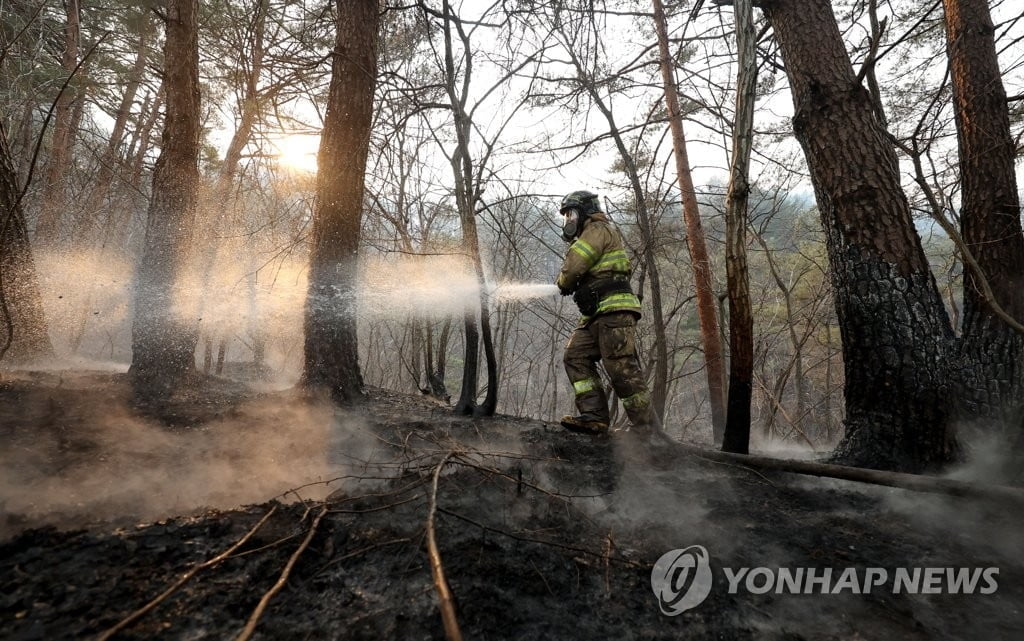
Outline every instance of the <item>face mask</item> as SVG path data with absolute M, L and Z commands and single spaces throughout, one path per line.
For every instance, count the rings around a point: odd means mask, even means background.
M 569 208 L 562 212 L 563 217 L 562 234 L 563 239 L 567 242 L 572 242 L 579 230 L 579 213 L 577 209 Z

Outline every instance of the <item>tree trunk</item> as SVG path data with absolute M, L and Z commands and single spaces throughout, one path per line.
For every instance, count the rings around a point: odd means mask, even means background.
M 773 26 L 790 81 L 795 109 L 794 130 L 806 156 L 825 232 L 843 346 L 845 372 L 846 434 L 835 455 L 838 461 L 868 467 L 912 471 L 934 468 L 950 460 L 956 452 L 947 410 L 946 369 L 952 342 L 952 331 L 912 220 L 908 202 L 900 186 L 898 161 L 867 91 L 857 82 L 830 4 L 825 0 L 773 0 L 763 10 Z
M 70 159 L 72 143 L 75 133 L 72 123 L 76 92 L 72 83 L 57 99 L 54 111 L 54 124 L 50 157 L 46 167 L 44 192 L 35 234 L 36 242 L 40 244 L 51 244 L 56 242 L 59 234 L 65 206 L 64 195 L 64 180 Z M 80 13 L 79 0 L 66 0 L 65 46 L 62 57 L 62 67 L 65 73 L 69 75 L 73 73 L 78 63 L 80 31 Z
M 203 343 L 204 347 L 203 358 L 203 374 L 210 374 L 212 370 L 213 358 L 213 338 L 211 335 L 207 334 L 204 339 Z
M 199 179 L 198 162 L 201 122 L 198 70 L 198 0 L 168 0 L 164 64 L 164 86 L 167 104 L 161 151 L 153 176 L 152 196 L 148 212 L 143 254 L 138 268 L 132 332 L 133 355 L 131 369 L 137 390 L 145 394 L 162 394 L 172 391 L 187 374 L 194 371 L 194 351 L 197 338 L 191 318 L 180 309 L 181 301 L 175 291 L 190 246 L 195 217 Z
M 655 25 L 658 39 L 665 100 L 668 108 L 673 148 L 687 234 L 687 242 L 694 276 L 698 317 L 701 334 L 715 442 L 721 442 L 726 424 L 724 360 L 722 354 L 722 345 L 719 339 L 719 323 L 716 312 L 710 264 L 695 191 L 689 165 L 681 112 L 678 102 L 678 92 L 669 47 L 665 15 L 661 0 L 653 0 Z
M 115 116 L 111 134 L 100 158 L 96 179 L 87 199 L 84 212 L 84 224 L 80 226 L 77 236 L 80 243 L 85 246 L 91 246 L 95 229 L 102 212 L 109 219 L 113 214 L 112 209 L 103 207 L 117 168 L 124 160 L 120 151 L 128 121 L 134 101 L 145 72 L 148 56 L 150 28 L 152 23 L 146 12 L 142 18 L 136 57 Z M 106 230 L 109 224 L 105 222 L 101 229 Z
M 263 67 L 264 55 L 263 39 L 267 6 L 267 0 L 259 0 L 251 27 L 251 46 L 250 57 L 244 73 L 244 89 L 237 126 L 231 138 L 211 193 L 205 205 L 200 209 L 199 226 L 203 231 L 196 248 L 199 265 L 199 280 L 202 291 L 197 318 L 205 317 L 203 304 L 211 294 L 211 278 L 221 246 L 220 238 L 225 234 L 225 222 L 235 205 L 232 190 L 241 164 L 242 154 L 251 139 L 253 131 L 260 119 L 261 109 L 259 82 Z M 208 330 L 215 332 L 224 330 L 213 326 Z
M 318 156 L 317 190 L 314 214 L 308 290 L 305 314 L 304 364 L 303 385 L 313 388 L 328 389 L 337 402 L 354 402 L 362 397 L 363 382 L 358 359 L 357 315 L 358 257 L 364 188 L 364 179 L 372 121 L 374 92 L 376 83 L 379 15 L 377 0 L 337 0 L 337 36 L 323 133 Z
M 435 349 L 436 366 L 431 371 L 431 386 L 432 394 L 437 398 L 448 402 L 450 397 L 446 388 L 445 378 L 446 376 L 446 360 L 452 320 L 449 316 L 445 321 Z
M 218 345 L 217 355 L 215 369 L 215 374 L 219 376 L 223 374 L 228 340 L 226 335 L 222 335 Z
M 102 255 L 101 260 L 106 261 L 112 252 L 108 247 L 108 238 L 115 218 L 121 218 L 113 207 L 104 207 L 115 173 L 125 160 L 120 151 L 131 110 L 145 71 L 149 44 L 148 39 L 151 22 L 147 13 L 143 14 L 136 58 L 118 108 L 108 143 L 100 157 L 96 179 L 87 197 L 81 220 L 77 225 L 74 242 L 79 247 L 90 251 L 98 240 Z M 89 311 L 96 291 L 98 279 L 94 276 L 72 324 L 74 328 L 70 343 L 70 352 L 76 354 L 81 345 L 90 316 Z
M 973 255 L 989 284 L 996 302 L 1013 318 L 1024 321 L 1024 245 L 1015 172 L 1015 145 L 1010 129 L 1007 99 L 1001 76 L 994 41 L 994 29 L 988 5 L 984 0 L 944 0 L 948 54 L 950 63 L 961 172 L 961 234 L 969 252 Z M 964 270 L 964 320 L 960 354 L 964 365 L 960 391 L 962 419 L 1012 429 L 1015 436 L 1024 428 L 1024 337 L 995 315 L 972 270 Z
M 469 79 L 472 73 L 472 59 L 467 36 L 459 32 L 466 47 L 465 79 L 461 97 L 455 89 L 456 73 L 451 33 L 453 18 L 450 2 L 444 0 L 443 7 L 445 55 L 445 86 L 454 118 L 457 143 L 450 160 L 455 182 L 455 194 L 462 230 L 464 247 L 471 260 L 479 289 L 479 333 L 477 328 L 475 311 L 465 311 L 466 346 L 463 378 L 459 401 L 455 408 L 456 413 L 489 416 L 495 414 L 497 403 L 498 373 L 493 344 L 493 335 L 490 323 L 489 296 L 483 267 L 475 218 L 475 205 L 481 190 L 474 180 L 472 159 L 469 147 L 472 123 L 466 110 Z M 478 377 L 479 342 L 482 337 L 487 372 L 487 391 L 483 403 L 477 408 L 476 401 Z
M 12 163 L 18 172 L 17 177 L 17 184 L 23 185 L 28 180 L 29 166 L 34 142 L 35 116 L 36 102 L 31 99 L 26 99 L 19 125 L 10 149 Z
M 750 422 L 753 369 L 753 328 L 747 264 L 746 233 L 749 190 L 749 168 L 753 137 L 753 120 L 757 73 L 753 11 L 750 0 L 735 0 L 734 7 L 738 62 L 735 124 L 734 124 L 731 174 L 726 199 L 726 261 L 729 301 L 730 370 L 727 419 L 722 445 L 724 451 L 745 454 L 749 451 Z
M 0 122 L 0 360 L 16 363 L 52 356 L 53 351 L 49 336 L 25 221 L 19 200 L 19 182 L 2 122 Z
M 119 202 L 119 206 L 114 208 L 118 215 L 107 220 L 113 226 L 103 234 L 104 242 L 110 243 L 115 232 L 122 234 L 119 240 L 124 250 L 129 249 L 131 224 L 135 209 L 142 198 L 138 190 L 141 184 L 145 168 L 145 159 L 152 145 L 153 130 L 163 114 L 164 100 L 164 83 L 162 82 L 152 104 L 140 110 L 140 118 L 144 118 L 140 131 L 134 138 L 130 147 L 128 156 L 131 160 L 126 190 Z

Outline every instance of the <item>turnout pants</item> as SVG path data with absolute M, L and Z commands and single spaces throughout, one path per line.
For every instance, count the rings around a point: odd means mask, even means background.
M 565 349 L 564 358 L 565 369 L 574 389 L 576 406 L 582 417 L 609 422 L 609 412 L 607 398 L 596 366 L 598 361 L 602 361 L 616 393 L 621 400 L 628 417 L 634 426 L 647 426 L 652 424 L 651 402 L 645 379 L 637 357 L 635 332 L 636 318 L 632 312 L 618 312 L 598 316 L 583 327 L 578 327 L 571 335 Z

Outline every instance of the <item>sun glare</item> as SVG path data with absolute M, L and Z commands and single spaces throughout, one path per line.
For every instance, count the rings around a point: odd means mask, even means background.
M 272 140 L 278 162 L 280 166 L 288 170 L 309 173 L 317 173 L 317 156 L 320 138 L 318 135 L 306 134 L 285 134 Z

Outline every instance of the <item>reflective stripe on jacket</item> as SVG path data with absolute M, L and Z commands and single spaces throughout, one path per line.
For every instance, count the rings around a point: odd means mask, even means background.
M 580 235 L 570 246 L 556 282 L 561 289 L 574 292 L 582 285 L 609 278 L 624 278 L 628 280 L 632 271 L 621 235 L 617 229 L 604 214 L 595 213 L 587 220 Z M 634 293 L 614 293 L 601 298 L 595 316 L 611 312 L 628 311 L 640 315 L 640 302 Z M 591 317 L 583 317 L 580 324 L 585 324 Z

